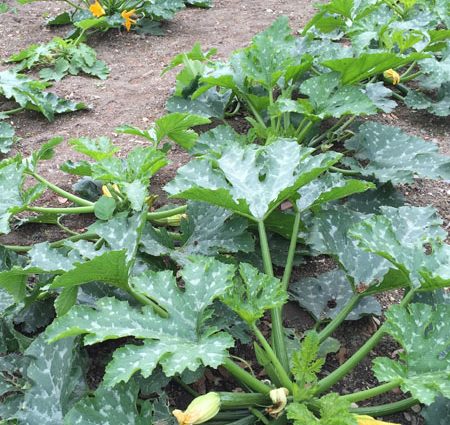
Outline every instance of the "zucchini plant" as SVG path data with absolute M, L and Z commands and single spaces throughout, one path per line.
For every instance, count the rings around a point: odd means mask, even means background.
M 144 130 L 124 124 L 116 131 L 142 138 L 144 143 L 123 157 L 106 137 L 72 139 L 69 145 L 90 159 L 63 163 L 61 170 L 80 177 L 72 194 L 47 180 L 39 172 L 42 162 L 51 159 L 60 138 L 54 138 L 29 157 L 16 156 L 0 162 L 0 185 L 5 195 L 0 202 L 0 320 L 0 418 L 6 424 L 145 424 L 161 421 L 183 425 L 208 424 L 387 425 L 389 415 L 422 404 L 427 425 L 435 424 L 445 413 L 450 398 L 449 321 L 450 255 L 442 220 L 433 208 L 408 206 L 394 185 L 412 183 L 415 178 L 448 179 L 450 160 L 439 154 L 435 146 L 399 129 L 368 120 L 356 127 L 356 117 L 393 109 L 392 90 L 384 85 L 383 73 L 424 59 L 428 53 L 403 51 L 368 52 L 335 59 L 321 58 L 313 39 L 293 37 L 286 19 L 281 18 L 225 63 L 212 61 L 213 51 L 203 52 L 198 44 L 190 52 L 176 56 L 168 69 L 184 64 L 168 107 L 173 111 Z M 374 333 L 349 357 L 328 374 L 323 370 L 329 354 L 340 349 L 334 333 L 345 321 L 382 313 L 376 296 L 396 289 L 402 300 L 390 307 Z M 340 395 L 339 384 L 386 336 L 400 346 L 396 358 L 376 357 L 371 364 L 378 385 Z M 154 209 L 155 195 L 148 189 L 154 175 L 168 164 L 169 139 L 187 151 L 192 158 L 163 189 L 180 204 Z M 25 246 L 7 243 L 12 233 L 28 222 L 56 224 L 69 237 Z M 283 311 L 288 300 L 295 301 L 311 314 L 313 326 L 301 333 L 286 327 Z M 319 255 L 332 259 L 335 268 L 313 277 L 303 276 L 302 262 Z M 62 209 L 38 205 L 37 201 L 47 189 L 75 204 Z M 62 220 L 70 214 L 89 214 L 93 221 L 85 231 L 75 232 Z M 344 0 L 325 7 L 314 22 L 333 21 L 348 3 Z M 250 129 L 240 134 L 226 124 L 227 116 L 245 112 Z M 198 394 L 194 385 L 204 374 L 215 377 L 216 368 L 227 382 L 212 379 L 204 395 Z M 399 389 L 403 395 L 393 403 L 367 405 L 374 397 Z M 171 397 L 174 384 L 195 398 L 187 407 Z M 192 128 L 211 123 L 210 118 L 226 121 L 199 135 Z M 93 386 L 86 376 L 92 368 L 101 369 L 101 380 Z M 108 349 L 102 365 L 92 362 L 92 354 Z M 414 8 L 415 2 L 388 2 L 391 8 Z M 357 2 L 378 9 L 379 1 Z

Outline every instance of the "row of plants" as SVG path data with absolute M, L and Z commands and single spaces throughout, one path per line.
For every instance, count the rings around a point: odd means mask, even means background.
M 136 2 L 124 1 L 96 1 L 92 4 L 89 0 L 76 2 L 66 0 L 69 10 L 47 20 L 47 26 L 71 25 L 72 28 L 64 38 L 55 37 L 47 43 L 33 44 L 7 58 L 7 63 L 16 64 L 11 68 L 0 72 L 0 153 L 8 153 L 17 137 L 13 126 L 9 121 L 16 114 L 26 110 L 31 110 L 39 112 L 50 121 L 54 121 L 55 115 L 86 109 L 88 106 L 82 102 L 72 102 L 45 91 L 54 81 L 58 81 L 68 75 L 87 75 L 104 80 L 108 78 L 110 70 L 104 61 L 97 59 L 97 52 L 87 44 L 88 38 L 94 34 L 116 28 L 123 28 L 145 34 L 163 35 L 162 23 L 172 19 L 176 13 L 187 6 L 210 7 L 212 1 L 182 0 L 148 0 Z M 38 70 L 39 79 L 33 79 L 23 73 Z M 41 0 L 20 0 L 21 5 Z
M 424 15 L 428 2 L 396 2 L 335 0 L 321 8 L 300 37 L 294 37 L 286 18 L 281 18 L 224 62 L 215 61 L 196 44 L 190 52 L 176 56 L 166 71 L 183 64 L 167 114 L 145 130 L 126 125 L 115 130 L 146 141 L 123 157 L 107 137 L 71 139 L 70 146 L 88 159 L 63 163 L 60 170 L 80 178 L 70 194 L 39 174 L 39 163 L 51 159 L 61 138 L 52 139 L 29 157 L 16 156 L 0 162 L 0 186 L 5 195 L 0 202 L 0 231 L 5 235 L 29 222 L 53 224 L 68 233 L 68 238 L 25 246 L 0 246 L 0 353 L 0 415 L 4 423 L 107 424 L 145 424 L 158 421 L 218 425 L 224 424 L 367 425 L 387 423 L 375 420 L 420 404 L 427 425 L 447 419 L 450 390 L 449 332 L 446 324 L 450 314 L 447 291 L 450 284 L 449 248 L 441 219 L 432 207 L 409 207 L 394 185 L 413 183 L 416 178 L 449 179 L 450 160 L 439 154 L 435 145 L 393 127 L 357 118 L 394 110 L 398 84 L 429 59 L 441 64 L 449 47 L 447 23 L 437 15 L 422 26 L 426 32 L 441 32 L 433 49 L 400 48 L 396 38 L 390 52 L 379 46 L 376 52 L 349 47 L 350 29 L 374 12 L 388 11 L 399 25 Z M 330 374 L 321 372 L 328 354 L 338 351 L 340 342 L 331 336 L 346 321 L 382 312 L 376 296 L 392 290 L 401 291 L 403 301 L 390 307 L 377 331 L 352 355 Z M 343 395 L 330 390 L 363 361 L 384 337 L 391 337 L 400 347 L 398 358 L 378 357 L 371 365 L 379 386 Z M 190 152 L 192 158 L 164 188 L 169 195 L 184 202 L 154 210 L 155 195 L 148 189 L 152 178 L 168 164 L 169 141 Z M 115 341 L 101 384 L 95 390 L 88 386 L 89 346 Z M 209 369 L 224 368 L 235 381 L 234 392 L 219 386 L 199 398 L 192 386 Z M 288 299 L 298 302 L 315 320 L 312 329 L 301 334 L 283 325 L 283 309 Z M 319 254 L 333 258 L 337 268 L 314 277 L 292 278 L 292 270 Z M 184 411 L 169 403 L 168 383 L 174 383 L 196 398 Z M 93 214 L 95 221 L 81 234 L 67 227 L 66 215 Z M 59 208 L 37 206 L 47 189 L 72 202 L 74 206 Z M 365 401 L 398 388 L 406 395 L 400 401 L 368 407 Z M 227 124 L 227 118 L 238 116 L 248 121 L 249 132 L 239 134 Z M 213 128 L 199 135 L 193 128 L 210 123 L 215 118 Z M 351 48 L 345 58 L 331 52 Z M 426 74 L 409 79 L 419 83 Z

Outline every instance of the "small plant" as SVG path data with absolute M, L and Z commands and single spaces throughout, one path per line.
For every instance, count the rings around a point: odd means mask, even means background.
M 6 70 L 0 72 L 0 100 L 4 106 L 0 112 L 0 153 L 7 153 L 14 141 L 14 129 L 10 124 L 4 121 L 14 114 L 26 110 L 36 111 L 42 114 L 50 121 L 54 120 L 55 115 L 85 109 L 86 105 L 81 102 L 77 103 L 61 98 L 54 94 L 43 90 L 49 87 L 49 83 L 42 81 L 33 79 L 14 70 Z M 5 108 L 11 106 L 8 110 Z
M 72 9 L 68 12 L 64 12 L 48 21 L 48 25 L 62 25 L 73 24 L 75 27 L 75 31 L 71 36 L 75 38 L 86 32 L 105 31 L 114 28 L 124 28 L 128 31 L 135 29 L 142 33 L 161 35 L 161 30 L 160 25 L 162 21 L 166 21 L 172 19 L 177 12 L 188 6 L 202 7 L 206 8 L 211 6 L 211 0 L 143 0 L 139 1 L 117 0 L 97 0 L 93 1 L 85 0 L 78 0 L 74 2 L 70 0 L 64 0 Z M 40 0 L 18 0 L 20 4 L 25 4 L 35 1 L 42 1 Z
M 81 36 L 76 40 L 69 39 L 65 40 L 58 37 L 46 44 L 31 45 L 20 52 L 9 57 L 7 62 L 17 63 L 14 69 L 19 72 L 37 67 L 41 68 L 38 74 L 42 80 L 60 80 L 69 74 L 74 75 L 81 73 L 102 79 L 106 79 L 109 74 L 109 70 L 105 62 L 97 59 L 97 55 L 94 49 L 79 41 L 83 38 Z

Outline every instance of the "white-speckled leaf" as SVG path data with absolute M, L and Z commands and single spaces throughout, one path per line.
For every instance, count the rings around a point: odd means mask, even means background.
M 373 370 L 376 376 L 381 382 L 401 379 L 401 387 L 403 391 L 408 392 L 422 403 L 430 405 L 438 395 L 450 398 L 450 358 L 448 354 L 448 350 L 450 343 L 450 329 L 448 325 L 450 318 L 450 304 L 439 304 L 433 307 L 429 305 L 417 303 L 404 308 L 397 306 L 392 306 L 386 314 L 387 318 L 385 329 L 404 349 L 398 361 L 387 358 L 375 358 Z
M 12 214 L 21 208 L 23 204 L 21 193 L 21 187 L 24 179 L 23 172 L 25 168 L 20 161 L 11 162 L 11 161 L 4 160 L 0 167 L 0 188 L 2 195 L 0 198 L 0 234 L 10 232 L 9 220 Z
M 132 308 L 127 302 L 109 298 L 103 298 L 98 301 L 95 308 L 84 306 L 75 306 L 64 316 L 58 319 L 46 329 L 47 337 L 51 340 L 57 340 L 64 337 L 85 334 L 84 344 L 92 344 L 106 340 L 132 336 L 145 341 L 143 346 L 127 345 L 117 351 L 107 369 L 105 381 L 110 386 L 129 379 L 139 369 L 144 377 L 149 376 L 159 362 L 167 376 L 172 376 L 186 369 L 195 370 L 202 365 L 216 367 L 221 363 L 227 354 L 227 349 L 233 345 L 233 339 L 227 334 L 222 332 L 216 333 L 216 329 L 203 327 L 204 320 L 208 315 L 206 311 L 215 298 L 219 297 L 231 285 L 235 268 L 207 257 L 191 257 L 191 261 L 186 263 L 181 273 L 184 283 L 184 292 L 179 289 L 175 278 L 170 271 L 154 272 L 149 271 L 132 279 L 131 284 L 136 292 L 155 301 L 170 314 L 168 318 L 160 317 L 150 305 L 140 309 Z
M 78 402 L 68 413 L 64 418 L 64 425 L 148 425 L 152 423 L 152 410 L 151 405 L 147 400 L 138 406 L 137 401 L 138 397 L 139 387 L 133 380 L 128 383 L 119 385 L 115 388 L 99 387 L 92 396 L 87 396 Z
M 73 250 L 68 253 L 63 253 L 63 251 L 55 248 L 52 248 L 48 242 L 42 242 L 44 243 L 34 244 L 29 253 L 30 260 L 29 267 L 35 267 L 47 271 L 53 271 L 57 270 L 66 271 L 71 270 L 74 266 L 74 262 L 81 262 L 82 259 L 78 252 Z
M 217 160 L 217 168 L 208 159 L 195 159 L 185 166 L 179 169 L 176 178 L 164 188 L 174 197 L 203 201 L 217 205 L 248 217 L 252 216 L 258 220 L 264 219 L 268 212 L 286 199 L 292 197 L 299 188 L 311 181 L 340 159 L 341 155 L 333 152 L 311 156 L 312 150 L 298 145 L 294 140 L 286 139 L 280 139 L 267 146 L 248 145 L 243 147 L 238 143 L 231 143 L 223 152 L 221 158 Z
M 438 397 L 431 405 L 426 407 L 422 409 L 421 414 L 423 416 L 426 425 L 448 425 L 450 422 L 450 398 Z
M 75 263 L 74 268 L 55 278 L 51 286 L 53 288 L 67 287 L 76 286 L 95 281 L 104 282 L 117 287 L 127 290 L 128 286 L 128 266 L 127 255 L 125 249 L 120 251 L 108 251 L 103 254 L 83 263 Z
M 267 275 L 259 272 L 256 268 L 246 263 L 241 263 L 239 269 L 241 279 L 236 279 L 234 284 L 226 293 L 223 297 L 223 302 L 240 316 L 246 322 L 251 325 L 261 318 L 267 310 L 282 306 L 287 301 L 287 293 L 283 288 L 279 279 Z
M 304 186 L 298 191 L 300 197 L 297 201 L 297 206 L 300 211 L 328 202 L 344 198 L 353 194 L 360 193 L 370 189 L 374 189 L 375 185 L 367 181 L 352 179 L 346 179 L 339 173 L 325 173 L 324 175 Z
M 299 303 L 300 306 L 304 308 L 312 314 L 316 320 L 333 319 L 348 302 L 354 294 L 351 285 L 343 271 L 337 269 L 322 274 L 317 277 L 306 277 L 297 282 L 292 283 L 289 287 L 289 291 L 292 299 Z M 372 314 L 381 315 L 381 307 L 377 300 L 373 297 L 365 297 L 355 307 L 348 316 L 346 320 L 357 320 L 363 316 Z
M 382 182 L 405 183 L 412 183 L 415 176 L 434 179 L 450 179 L 450 161 L 448 157 L 443 156 L 438 153 L 438 147 L 434 143 L 426 142 L 418 137 L 409 135 L 398 128 L 384 125 L 372 121 L 364 124 L 359 128 L 359 132 L 345 143 L 345 147 L 354 152 L 355 158 L 365 163 L 353 164 L 352 168 L 365 176 L 373 176 Z
M 301 93 L 307 95 L 314 108 L 314 115 L 321 119 L 329 117 L 338 118 L 345 115 L 368 115 L 377 113 L 377 107 L 368 95 L 363 92 L 361 88 L 353 86 L 345 86 L 341 84 L 339 73 L 327 73 L 322 75 L 311 78 L 302 83 L 300 87 Z
M 119 214 L 107 221 L 98 221 L 89 227 L 90 229 L 106 241 L 110 248 L 115 251 L 126 250 L 127 262 L 132 261 L 136 253 L 141 235 L 146 222 L 146 212 L 140 212 L 128 217 L 127 213 Z
M 24 397 L 19 409 L 13 417 L 18 419 L 19 423 L 25 425 L 62 424 L 65 413 L 70 409 L 81 393 L 80 389 L 84 387 L 83 371 L 81 366 L 78 345 L 72 337 L 50 345 L 45 341 L 45 336 L 41 334 L 24 353 L 32 358 L 31 362 L 26 371 L 26 376 L 32 382 L 31 387 L 25 392 Z
M 254 248 L 254 240 L 251 234 L 247 231 L 248 221 L 242 217 L 234 216 L 231 212 L 216 206 L 203 203 L 189 203 L 187 210 L 188 220 L 182 225 L 184 244 L 178 251 L 186 255 L 198 254 L 210 256 L 216 255 L 220 252 L 234 253 L 239 251 L 246 252 L 251 252 Z
M 440 242 L 446 238 L 447 234 L 441 227 L 442 221 L 432 207 L 401 207 L 397 209 L 390 207 L 381 207 L 382 215 L 377 215 L 360 222 L 350 229 L 349 236 L 356 241 L 361 248 L 368 252 L 376 254 L 387 259 L 399 270 L 403 271 L 407 275 L 414 286 L 420 286 L 424 289 L 434 289 L 447 286 L 450 282 L 450 263 L 449 256 L 450 248 Z M 431 244 L 431 252 L 427 253 L 424 244 Z
M 441 117 L 445 117 L 450 115 L 450 82 L 449 82 L 442 85 L 437 92 L 435 96 L 432 98 L 418 91 L 409 90 L 407 95 L 405 98 L 405 104 L 412 109 L 423 110 L 427 110 L 428 112 Z
M 352 225 L 357 223 L 368 217 L 367 215 L 355 212 L 343 206 L 337 206 L 324 209 L 313 218 L 307 241 L 313 249 L 321 253 L 331 255 L 338 260 L 348 275 L 354 278 L 356 285 L 361 284 L 369 285 L 376 284 L 386 273 L 390 269 L 390 264 L 386 260 L 375 255 L 364 251 L 358 247 L 356 241 L 349 238 L 347 234 Z

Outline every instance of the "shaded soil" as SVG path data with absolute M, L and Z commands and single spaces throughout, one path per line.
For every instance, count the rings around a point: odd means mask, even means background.
M 218 47 L 218 57 L 225 58 L 235 49 L 247 45 L 252 36 L 267 27 L 279 14 L 289 15 L 293 29 L 299 28 L 313 15 L 312 0 L 216 0 L 211 10 L 187 9 L 179 13 L 174 20 L 165 25 L 166 37 L 142 36 L 115 30 L 92 38 L 89 44 L 97 50 L 99 59 L 105 60 L 111 68 L 110 78 L 105 81 L 83 77 L 68 77 L 54 85 L 52 90 L 59 95 L 92 105 L 89 111 L 61 116 L 51 124 L 37 114 L 26 112 L 13 117 L 17 135 L 21 137 L 10 156 L 18 152 L 27 155 L 54 136 L 62 136 L 66 139 L 82 136 L 108 136 L 122 148 L 122 155 L 142 141 L 113 132 L 118 125 L 129 124 L 144 128 L 165 113 L 164 107 L 175 80 L 175 72 L 160 75 L 163 69 L 177 53 L 189 50 L 197 40 L 206 48 Z M 0 54 L 3 59 L 32 43 L 48 42 L 54 35 L 64 35 L 64 30 L 47 29 L 44 24 L 47 16 L 59 13 L 63 9 L 60 2 L 39 2 L 20 7 L 17 11 L 0 15 Z M 450 155 L 450 129 L 448 121 L 423 113 L 400 108 L 393 114 L 381 115 L 376 119 L 384 123 L 399 126 L 412 133 L 438 144 L 442 153 Z M 444 219 L 447 230 L 450 222 L 450 183 L 417 180 L 416 184 L 401 188 L 411 205 L 434 205 Z M 340 340 L 345 350 L 329 357 L 324 373 L 331 371 L 346 357 L 350 356 L 376 329 L 380 324 L 369 318 L 345 324 L 334 336 Z M 356 389 L 364 389 L 377 384 L 370 370 L 370 360 L 377 355 L 395 356 L 396 345 L 386 338 L 370 356 L 353 371 L 335 390 L 346 393 Z M 29 225 L 25 232 L 13 233 L 2 239 L 3 243 L 29 244 L 44 240 L 59 239 L 62 235 L 51 226 Z M 56 158 L 41 169 L 42 174 L 69 191 L 73 182 L 58 170 L 58 165 L 69 159 L 76 160 L 80 157 L 64 144 L 58 147 Z M 188 160 L 188 156 L 175 146 L 170 153 L 172 163 L 153 179 L 155 192 L 162 194 L 161 187 L 174 176 L 176 169 Z M 291 303 L 286 311 L 286 323 L 302 331 L 312 323 L 308 315 Z M 98 382 L 104 361 L 113 347 L 109 345 L 99 345 L 98 350 L 89 350 L 93 358 L 93 383 Z M 333 267 L 332 263 L 320 258 L 308 264 L 308 268 L 295 271 L 297 276 L 318 274 Z M 385 418 L 400 424 L 422 424 L 422 419 L 415 411 Z M 392 393 L 372 400 L 375 405 L 398 400 L 402 395 Z M 89 224 L 89 217 L 65 223 L 71 228 L 80 230 Z M 210 389 L 208 383 L 226 379 L 226 375 L 211 375 L 200 389 Z M 46 205 L 60 206 L 57 198 L 48 193 L 41 202 Z M 382 300 L 384 308 L 398 299 L 398 294 L 389 294 Z M 181 390 L 174 388 L 172 394 L 185 400 Z M 5 0 L 12 8 L 17 6 L 12 0 Z M 239 127 L 243 124 L 237 120 L 234 124 Z M 6 68 L 6 64 L 0 64 L 0 70 Z M 227 381 L 223 387 L 231 386 Z

